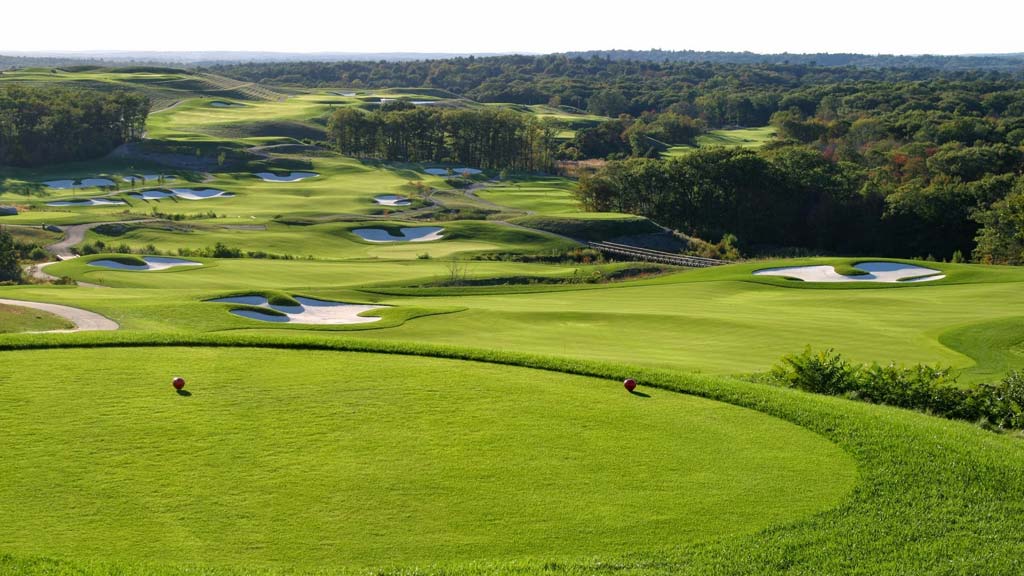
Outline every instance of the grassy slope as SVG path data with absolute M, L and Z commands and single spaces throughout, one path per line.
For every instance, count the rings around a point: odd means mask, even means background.
M 755 412 L 660 390 L 649 390 L 649 397 L 628 395 L 618 382 L 450 360 L 326 352 L 177 348 L 3 352 L 2 404 L 20 406 L 6 416 L 0 456 L 8 465 L 0 483 L 0 499 L 6 502 L 0 548 L 21 554 L 54 554 L 70 558 L 313 567 L 503 560 L 532 556 L 569 559 L 621 550 L 658 550 L 794 521 L 841 501 L 856 477 L 850 457 L 817 435 Z M 175 395 L 168 382 L 177 373 L 190 381 L 188 399 Z
M 553 178 L 551 179 L 534 179 L 493 186 L 477 191 L 476 195 L 490 202 L 515 209 L 543 214 L 567 214 L 578 213 L 580 209 L 572 193 L 575 186 L 573 182 L 562 179 Z
M 73 324 L 62 318 L 47 312 L 23 307 L 0 304 L 0 333 L 13 333 L 57 330 L 74 328 Z
M 697 142 L 697 147 L 709 147 L 718 146 L 725 147 L 758 148 L 769 142 L 775 137 L 776 131 L 774 127 L 767 126 L 751 128 L 733 129 L 712 130 L 698 137 Z M 687 154 L 695 148 L 690 146 L 674 146 L 664 154 L 669 157 Z

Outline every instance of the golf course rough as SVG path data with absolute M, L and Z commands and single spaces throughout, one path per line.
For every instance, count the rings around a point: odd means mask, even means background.
M 8 465 L 0 480 L 0 499 L 7 503 L 0 531 L 0 548 L 8 553 L 131 563 L 318 567 L 359 567 L 538 557 L 567 559 L 658 550 L 742 534 L 795 521 L 843 502 L 856 481 L 856 468 L 847 454 L 815 433 L 754 411 L 663 390 L 645 390 L 647 397 L 627 394 L 618 382 L 513 367 L 420 357 L 341 352 L 252 349 L 143 347 L 0 352 L 5 366 L 47 366 L 47 370 L 19 369 L 0 378 L 18 385 L 0 387 L 0 401 L 11 409 L 0 434 L 0 458 Z M 166 386 L 174 374 L 188 379 L 191 397 L 180 397 Z M 103 380 L 83 395 L 80 383 Z

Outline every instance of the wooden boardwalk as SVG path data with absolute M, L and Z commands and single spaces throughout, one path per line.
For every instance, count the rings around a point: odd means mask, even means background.
M 701 268 L 722 265 L 728 263 L 725 261 L 700 257 L 683 255 L 609 242 L 587 242 L 588 246 L 614 256 L 638 260 L 655 262 L 680 266 Z

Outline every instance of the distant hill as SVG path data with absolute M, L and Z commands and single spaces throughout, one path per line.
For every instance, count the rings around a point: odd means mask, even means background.
M 378 53 L 332 52 L 303 53 L 248 51 L 204 51 L 186 52 L 164 51 L 85 51 L 63 52 L 10 52 L 5 55 L 0 54 L 0 70 L 15 67 L 34 67 L 79 64 L 92 64 L 121 65 L 129 63 L 138 64 L 167 64 L 189 66 L 259 62 L 284 62 L 389 61 L 433 60 L 472 56 L 479 57 L 500 55 L 496 53 L 430 53 L 396 52 Z
M 916 67 L 946 70 L 990 70 L 1011 71 L 1024 70 L 1024 53 L 963 55 L 950 56 L 942 55 L 873 55 L 849 53 L 779 54 L 760 54 L 751 52 L 671 51 L 653 49 L 644 51 L 630 50 L 598 50 L 566 53 L 568 57 L 598 58 L 616 61 L 713 63 L 722 64 L 777 64 L 810 65 L 829 67 L 893 68 Z

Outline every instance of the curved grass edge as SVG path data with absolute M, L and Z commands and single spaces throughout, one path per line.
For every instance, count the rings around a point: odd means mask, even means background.
M 796 523 L 774 527 L 752 535 L 681 547 L 660 555 L 626 556 L 582 560 L 571 563 L 547 563 L 538 558 L 512 562 L 386 568 L 378 574 L 589 574 L 597 571 L 621 574 L 867 573 L 1012 574 L 1020 570 L 1024 548 L 1024 528 L 1018 520 L 1024 512 L 1024 444 L 1015 438 L 986 432 L 974 426 L 889 407 L 871 405 L 760 384 L 611 363 L 581 361 L 518 353 L 427 344 L 350 339 L 292 338 L 230 334 L 185 336 L 181 335 L 79 334 L 66 336 L 0 337 L 0 351 L 67 347 L 200 346 L 332 350 L 415 355 L 503 364 L 603 378 L 635 377 L 646 386 L 695 395 L 763 412 L 806 428 L 829 439 L 855 458 L 859 480 L 846 502 Z M 0 555 L 0 571 L 91 574 L 152 574 L 154 566 L 89 566 L 51 559 L 23 559 Z M 203 567 L 203 574 L 252 574 L 252 569 Z M 158 567 L 166 574 L 193 573 L 195 566 Z

